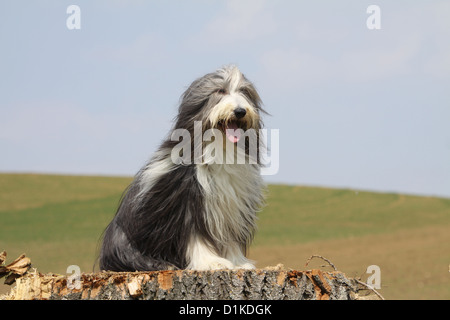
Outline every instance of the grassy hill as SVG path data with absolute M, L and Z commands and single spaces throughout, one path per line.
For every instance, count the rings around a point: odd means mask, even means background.
M 427 299 L 450 299 L 450 199 L 364 192 L 351 190 L 278 185 L 269 185 L 267 204 L 260 214 L 259 229 L 250 252 L 250 258 L 255 260 L 258 267 L 283 263 L 288 267 L 299 269 L 305 268 L 305 262 L 313 254 L 319 254 L 328 258 L 342 271 L 351 276 L 360 276 L 363 281 L 367 280 L 366 268 L 373 264 L 380 266 L 382 287 L 380 291 L 386 298 Z M 121 194 L 132 178 L 17 174 L 0 174 L 0 250 L 8 251 L 8 261 L 25 252 L 41 272 L 52 272 L 65 274 L 68 265 L 78 265 L 83 272 L 92 272 L 97 253 L 98 242 L 102 232 L 114 215 Z M 310 264 L 307 268 L 318 267 L 321 263 L 314 265 Z

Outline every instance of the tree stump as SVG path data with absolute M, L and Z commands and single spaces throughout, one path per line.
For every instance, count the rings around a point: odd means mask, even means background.
M 306 271 L 286 270 L 279 268 L 245 270 L 241 269 L 233 270 L 200 271 L 182 270 L 174 270 L 147 272 L 113 272 L 83 273 L 77 276 L 66 276 L 54 274 L 42 274 L 33 269 L 20 278 L 16 279 L 16 286 L 2 299 L 19 300 L 41 299 L 48 300 L 342 300 L 375 299 L 382 298 L 374 293 L 367 295 L 368 287 L 356 279 L 349 279 L 342 273 L 338 271 L 325 271 L 314 269 Z

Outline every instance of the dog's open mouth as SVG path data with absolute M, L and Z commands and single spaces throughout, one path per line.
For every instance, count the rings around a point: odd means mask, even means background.
M 233 143 L 237 143 L 240 139 L 242 134 L 242 130 L 244 130 L 243 126 L 239 121 L 231 120 L 231 121 L 224 122 L 226 121 L 221 122 L 221 126 L 224 133 L 225 133 L 228 140 Z

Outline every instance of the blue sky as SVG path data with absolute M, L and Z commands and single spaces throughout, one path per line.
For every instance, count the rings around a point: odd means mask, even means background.
M 181 94 L 194 79 L 227 64 L 237 64 L 258 89 L 270 116 L 265 118 L 266 128 L 280 129 L 280 165 L 278 174 L 264 177 L 268 182 L 335 187 L 429 195 L 450 196 L 450 3 L 446 1 L 290 1 L 284 0 L 198 1 L 81 1 L 41 0 L 37 1 L 3 1 L 0 5 L 0 171 L 77 174 L 132 175 L 144 164 L 169 130 Z M 69 30 L 66 26 L 67 6 L 77 4 L 81 10 L 81 30 Z M 373 3 L 381 8 L 381 30 L 369 30 L 365 24 L 369 16 L 365 9 Z

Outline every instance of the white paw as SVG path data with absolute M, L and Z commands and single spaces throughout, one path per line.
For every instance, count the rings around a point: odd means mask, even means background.
M 249 263 L 244 263 L 246 264 L 239 265 L 234 268 L 241 269 L 247 269 L 247 270 L 251 269 L 255 269 L 255 266 L 253 264 Z
M 213 259 L 210 259 L 195 263 L 191 263 L 188 268 L 188 269 L 204 271 L 202 270 L 210 270 L 229 269 L 233 269 L 234 267 L 233 263 L 230 261 L 226 259 L 218 257 L 217 257 Z
M 215 261 L 211 262 L 209 265 L 209 270 L 228 269 L 233 269 L 234 267 L 233 263 L 226 259 L 220 258 Z

